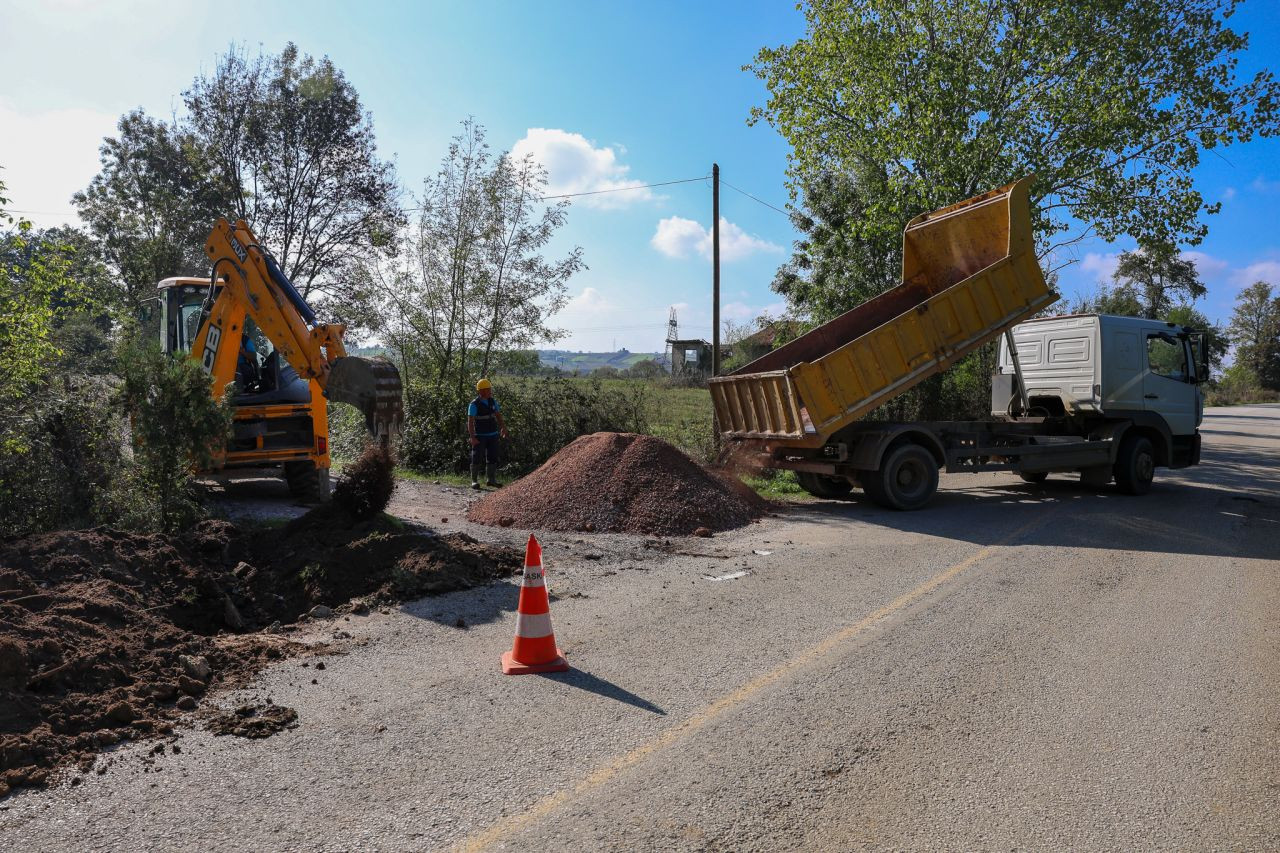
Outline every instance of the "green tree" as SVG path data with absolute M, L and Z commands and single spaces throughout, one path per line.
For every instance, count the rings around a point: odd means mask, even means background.
M 1254 383 L 1262 383 L 1264 376 L 1269 380 L 1274 379 L 1272 363 L 1280 363 L 1280 297 L 1274 296 L 1271 284 L 1258 280 L 1239 294 L 1228 328 L 1230 339 L 1236 348 L 1235 363 L 1247 371 Z M 1263 387 L 1280 388 L 1280 383 L 1270 382 Z
M 183 95 L 189 115 L 182 126 L 208 153 L 219 181 L 229 189 L 227 212 L 247 221 L 306 298 L 314 288 L 331 296 L 343 296 L 344 271 L 351 259 L 366 257 L 375 246 L 385 245 L 401 220 L 394 166 L 378 157 L 371 115 L 365 111 L 354 87 L 328 57 L 314 59 L 289 42 L 279 55 L 251 57 L 235 47 L 221 57 L 212 75 L 198 77 Z M 213 222 L 202 222 L 206 233 Z
M 19 219 L 13 232 L 0 233 L 0 340 L 0 411 L 9 410 L 16 401 L 44 384 L 49 370 L 62 353 L 55 343 L 55 332 L 61 316 L 80 302 L 81 288 L 68 274 L 72 264 L 66 247 L 38 236 L 29 221 Z M 5 212 L 5 185 L 0 181 L 0 223 L 13 225 L 15 220 Z
M 193 468 L 209 468 L 217 454 L 223 452 L 232 420 L 231 385 L 220 398 L 211 393 L 210 379 L 198 362 L 181 354 L 164 354 L 155 342 L 126 333 L 119 349 L 119 371 L 123 378 L 122 397 L 133 426 L 134 452 L 141 482 L 142 498 L 152 506 L 152 515 L 160 531 L 172 532 L 199 516 L 200 510 L 193 488 Z
M 1124 294 L 1124 298 L 1140 305 L 1138 316 L 1150 319 L 1165 317 L 1176 304 L 1192 303 L 1206 294 L 1206 289 L 1192 260 L 1180 256 L 1177 247 L 1168 243 L 1145 242 L 1135 251 L 1126 251 L 1120 255 L 1113 277 L 1116 292 Z
M 86 190 L 72 197 L 103 258 L 116 274 L 113 301 L 130 315 L 155 294 L 155 285 L 163 278 L 178 275 L 207 275 L 209 264 L 202 248 L 216 218 L 231 208 L 232 198 L 227 186 L 215 175 L 208 146 L 187 128 L 178 123 L 166 123 L 150 117 L 140 110 L 124 115 L 118 123 L 118 136 L 106 139 L 100 149 L 101 170 Z
M 402 359 L 402 372 L 466 396 L 475 377 L 493 367 L 495 353 L 529 348 L 539 341 L 554 341 L 562 332 L 550 326 L 550 318 L 566 303 L 567 281 L 584 266 L 579 247 L 559 259 L 548 259 L 542 252 L 553 235 L 567 221 L 568 203 L 541 204 L 547 180 L 546 170 L 528 158 L 515 162 L 505 153 L 494 156 L 486 142 L 484 127 L 468 119 L 453 140 L 437 174 L 424 182 L 417 222 L 399 233 L 396 253 L 364 266 L 359 279 L 365 322 L 375 327 Z
M 804 5 L 808 33 L 793 44 L 762 49 L 750 69 L 764 81 L 770 94 L 766 105 L 753 111 L 751 121 L 769 121 L 791 144 L 789 180 L 806 218 L 797 223 L 805 238 L 775 284 L 796 307 L 822 321 L 873 289 L 896 283 L 900 261 L 899 233 L 909 218 L 1032 173 L 1038 176 L 1032 187 L 1034 227 L 1041 255 L 1092 232 L 1108 240 L 1127 234 L 1146 243 L 1197 243 L 1207 232 L 1199 214 L 1218 210 L 1195 190 L 1191 176 L 1202 151 L 1277 131 L 1276 109 L 1280 88 L 1268 70 L 1240 82 L 1235 67 L 1249 40 L 1224 25 L 1238 0 L 1187 0 L 1172 7 L 1162 0 L 813 0 Z M 1090 223 L 1083 232 L 1068 234 L 1073 222 Z M 851 280 L 856 297 L 838 293 Z

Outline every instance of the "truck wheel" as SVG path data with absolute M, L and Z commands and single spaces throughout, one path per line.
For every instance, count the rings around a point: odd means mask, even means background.
M 1135 435 L 1125 437 L 1122 441 L 1116 462 L 1113 469 L 1118 488 L 1123 493 L 1133 495 L 1146 494 L 1150 489 L 1154 477 L 1155 459 L 1153 446 L 1149 439 L 1142 436 Z
M 1048 472 L 1019 472 L 1019 476 L 1024 482 L 1032 484 L 1042 484 L 1047 480 Z
M 303 503 L 316 504 L 326 502 L 329 498 L 329 470 L 318 468 L 312 461 L 290 462 L 284 464 L 284 474 L 291 496 Z
M 831 499 L 839 499 L 846 498 L 852 492 L 853 484 L 849 479 L 842 477 L 833 477 L 810 472 L 797 472 L 797 479 L 801 487 L 808 493 L 818 498 Z
M 905 444 L 890 450 L 877 471 L 865 472 L 862 480 L 864 489 L 873 502 L 883 507 L 900 510 L 914 510 L 925 506 L 936 492 L 939 477 L 937 462 L 929 451 L 917 444 Z

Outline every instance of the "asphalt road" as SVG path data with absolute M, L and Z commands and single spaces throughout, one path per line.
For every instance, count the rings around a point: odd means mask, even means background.
M 1202 467 L 1159 473 L 1152 493 L 1140 499 L 1085 489 L 1060 477 L 1036 488 L 1007 475 L 945 476 L 937 501 L 925 512 L 894 514 L 860 502 L 811 504 L 737 533 L 680 545 L 693 555 L 659 556 L 621 537 L 547 537 L 548 576 L 556 634 L 575 670 L 556 676 L 503 677 L 497 662 L 513 636 L 516 589 L 505 583 L 328 626 L 354 635 L 320 672 L 291 660 L 267 672 L 250 693 L 298 708 L 300 727 L 264 741 L 215 738 L 196 728 L 182 734 L 182 753 L 141 761 L 142 747 L 122 749 L 110 771 L 74 787 L 21 793 L 0 804 L 0 848 L 20 850 L 172 849 L 823 850 L 876 849 L 1280 849 L 1280 406 L 1210 410 Z

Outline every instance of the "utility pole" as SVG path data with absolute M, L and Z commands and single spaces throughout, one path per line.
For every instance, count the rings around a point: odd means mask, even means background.
M 712 229 L 713 257 L 713 315 L 712 344 L 712 377 L 718 376 L 720 372 L 720 282 L 719 169 L 718 164 L 713 163 L 713 225 Z M 713 445 L 718 452 L 721 446 L 719 425 L 713 410 L 712 422 L 713 438 Z
M 712 376 L 718 376 L 720 372 L 720 247 L 719 206 L 719 166 L 713 163 L 712 177 L 713 181 L 713 226 L 712 230 L 713 254 L 713 318 L 712 341 Z

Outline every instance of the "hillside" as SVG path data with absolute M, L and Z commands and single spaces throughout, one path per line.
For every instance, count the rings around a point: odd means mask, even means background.
M 607 365 L 621 370 L 631 367 L 638 362 L 648 359 L 660 359 L 663 353 L 633 353 L 624 349 L 614 352 L 579 352 L 563 350 L 537 350 L 538 356 L 541 364 L 546 367 L 557 367 L 566 372 L 577 370 L 581 373 L 586 373 Z

